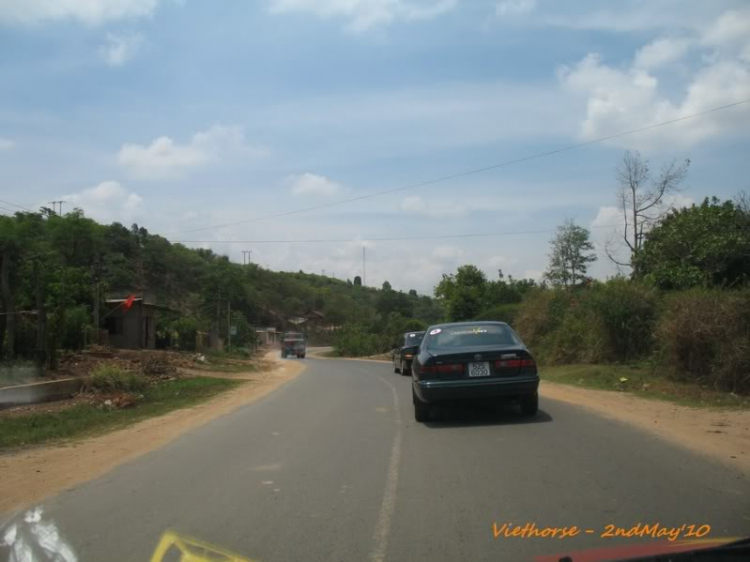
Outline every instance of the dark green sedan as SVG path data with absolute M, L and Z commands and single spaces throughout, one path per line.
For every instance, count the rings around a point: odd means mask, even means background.
M 539 377 L 535 360 L 520 338 L 507 324 L 500 322 L 465 322 L 435 325 L 429 328 L 413 362 L 412 370 L 412 389 L 415 419 L 420 422 L 429 421 L 432 405 L 468 402 L 495 402 L 506 401 L 518 403 L 523 414 L 531 416 L 537 414 Z

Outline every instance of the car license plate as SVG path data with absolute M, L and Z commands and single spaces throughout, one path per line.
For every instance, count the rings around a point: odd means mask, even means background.
M 490 371 L 489 362 L 474 362 L 469 364 L 468 377 L 484 377 L 490 375 Z

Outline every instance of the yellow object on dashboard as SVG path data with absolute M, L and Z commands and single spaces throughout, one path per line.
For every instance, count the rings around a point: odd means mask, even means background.
M 172 531 L 167 531 L 162 535 L 159 543 L 151 558 L 151 562 L 254 562 L 254 561 L 201 541 L 180 535 Z

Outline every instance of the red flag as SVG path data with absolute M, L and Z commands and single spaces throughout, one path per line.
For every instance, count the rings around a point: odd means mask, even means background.
M 125 301 L 122 306 L 123 306 L 124 310 L 129 310 L 132 306 L 136 297 L 133 293 Z

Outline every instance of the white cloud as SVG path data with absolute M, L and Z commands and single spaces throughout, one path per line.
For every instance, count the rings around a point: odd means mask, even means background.
M 98 25 L 108 21 L 131 18 L 150 16 L 153 12 L 160 0 L 1 0 L 0 5 L 0 22 L 31 24 L 47 21 L 66 19 L 79 21 L 88 25 Z
M 442 218 L 452 216 L 466 215 L 468 211 L 465 205 L 448 202 L 425 201 L 419 196 L 407 196 L 401 203 L 401 210 L 434 218 Z
M 156 138 L 148 145 L 125 144 L 118 153 L 118 163 L 128 168 L 138 177 L 155 178 L 173 177 L 186 170 L 215 162 L 233 153 L 241 153 L 247 156 L 256 157 L 263 155 L 263 150 L 246 144 L 242 127 L 216 125 L 205 131 L 194 134 L 188 144 L 178 145 L 172 138 L 164 136 Z
M 641 48 L 636 54 L 633 67 L 645 70 L 655 69 L 680 59 L 687 53 L 691 43 L 687 38 L 680 38 L 665 37 L 656 40 Z
M 557 73 L 563 88 L 586 99 L 586 116 L 581 126 L 581 136 L 588 140 L 679 118 L 750 98 L 750 60 L 744 60 L 744 44 L 735 40 L 737 33 L 725 25 L 718 25 L 724 19 L 722 15 L 706 34 L 715 43 L 722 37 L 721 49 L 714 48 L 704 53 L 703 62 L 691 70 L 681 99 L 674 101 L 664 89 L 658 71 L 665 63 L 681 57 L 688 48 L 704 48 L 708 41 L 698 36 L 681 40 L 664 38 L 656 41 L 638 51 L 633 66 L 622 68 L 605 64 L 599 54 L 591 53 L 573 67 L 561 67 Z M 636 146 L 640 148 L 687 147 L 718 134 L 743 133 L 750 129 L 750 106 L 741 106 L 733 109 L 714 113 L 648 132 L 617 139 L 613 143 L 622 146 Z
M 292 193 L 296 195 L 313 195 L 330 196 L 336 194 L 342 189 L 340 184 L 332 181 L 326 177 L 310 173 L 305 173 L 300 175 L 292 176 L 288 178 Z
M 15 148 L 16 144 L 15 142 L 11 140 L 6 138 L 0 137 L 0 151 L 6 151 L 11 150 Z
M 91 188 L 84 189 L 78 192 L 66 195 L 61 198 L 68 208 L 81 208 L 87 216 L 106 223 L 116 221 L 129 221 L 139 213 L 143 199 L 136 193 L 129 191 L 116 181 L 105 181 Z
M 457 4 L 457 0 L 270 0 L 270 9 L 272 13 L 311 13 L 322 19 L 343 18 L 348 21 L 347 26 L 350 31 L 361 32 L 381 25 L 385 25 L 399 20 L 406 21 L 431 19 L 449 11 Z
M 143 35 L 138 33 L 122 34 L 120 35 L 108 33 L 106 39 L 105 44 L 101 46 L 99 52 L 105 63 L 111 66 L 120 66 L 132 59 L 139 52 L 143 45 L 144 41 Z
M 459 247 L 451 245 L 439 245 L 433 248 L 432 255 L 435 258 L 439 260 L 447 260 L 453 262 L 455 262 L 466 254 L 463 249 Z
M 495 10 L 498 17 L 508 16 L 523 15 L 529 13 L 535 9 L 536 5 L 536 0 L 505 0 L 497 2 Z

